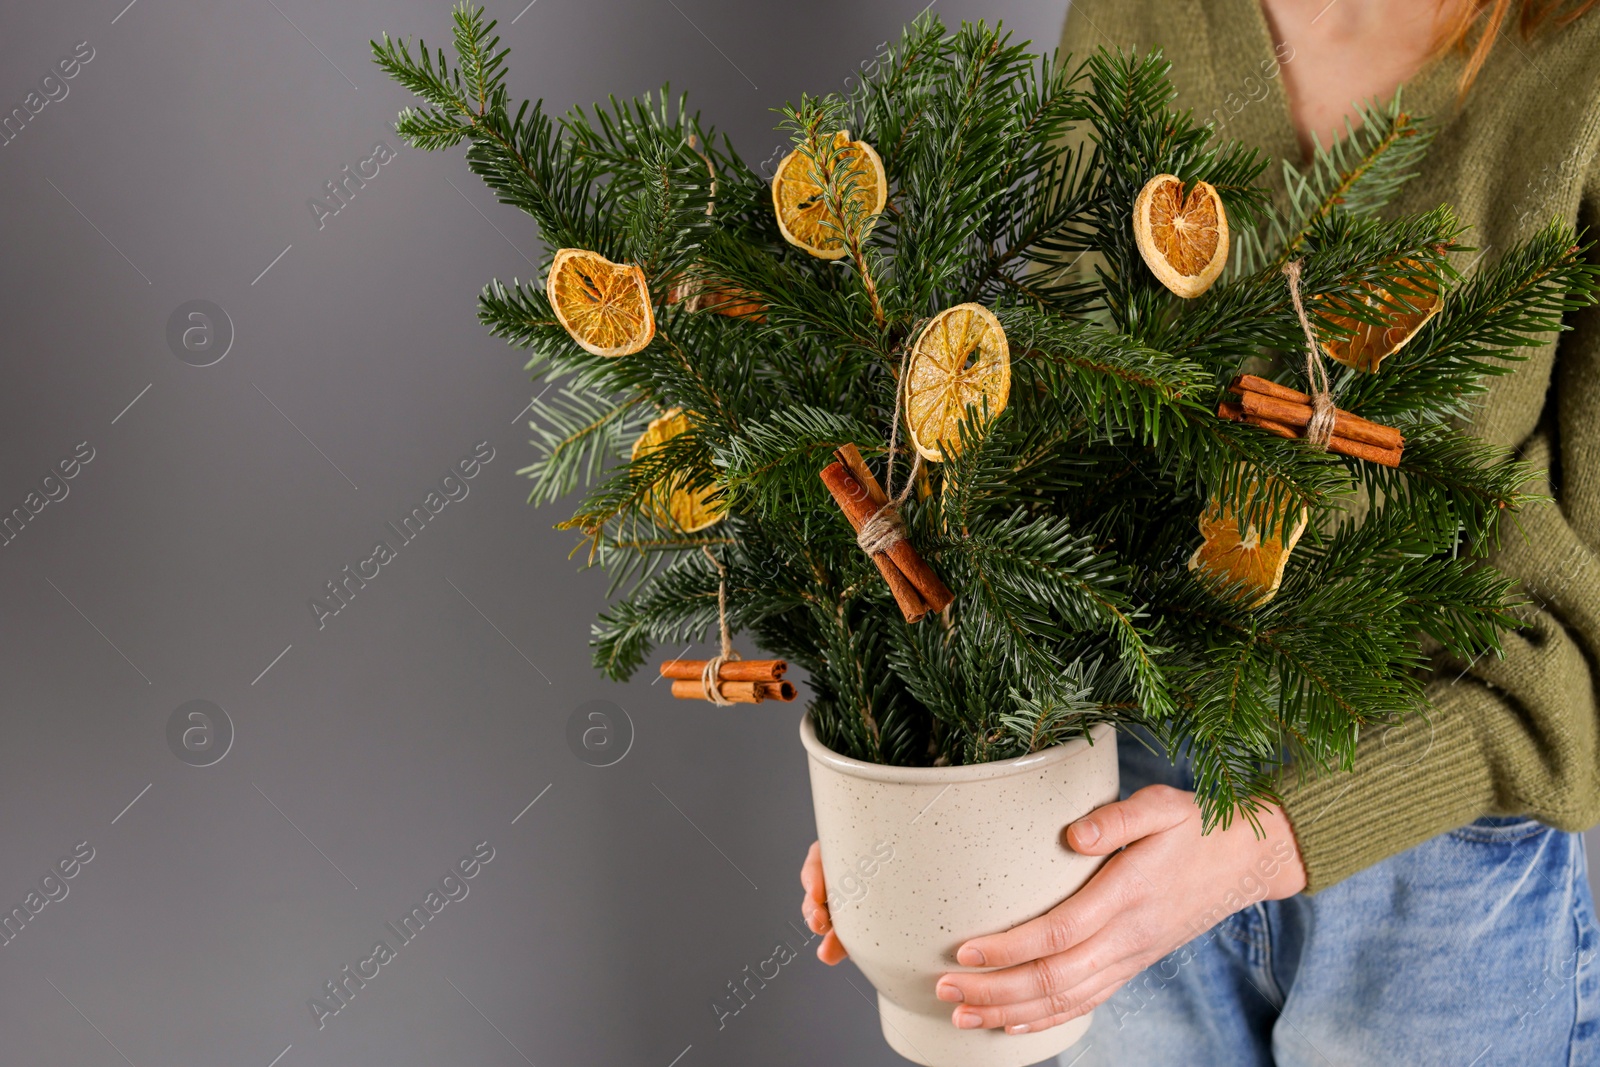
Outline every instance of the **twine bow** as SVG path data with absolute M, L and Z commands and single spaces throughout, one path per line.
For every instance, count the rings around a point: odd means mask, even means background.
M 726 569 L 706 545 L 702 545 L 702 550 L 719 572 L 718 613 L 720 637 L 720 653 L 709 659 L 702 670 L 700 681 L 705 699 L 717 706 L 731 706 L 733 702 L 725 698 L 720 692 L 719 677 L 721 668 L 725 662 L 743 658 L 732 647 L 727 615 L 727 580 Z
M 1292 302 L 1307 341 L 1305 373 L 1310 393 L 1311 416 L 1305 431 L 1305 439 L 1319 449 L 1326 451 L 1333 435 L 1337 411 L 1332 398 L 1330 383 L 1313 327 L 1303 304 L 1300 292 L 1302 260 L 1293 260 L 1284 265 L 1283 272 L 1287 277 Z

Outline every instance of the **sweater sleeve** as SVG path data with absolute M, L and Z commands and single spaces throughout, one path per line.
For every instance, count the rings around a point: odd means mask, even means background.
M 1600 823 L 1600 715 L 1596 669 L 1600 661 L 1600 309 L 1589 308 L 1570 317 L 1571 331 L 1562 335 L 1538 427 L 1519 449 L 1521 457 L 1546 471 L 1542 484 L 1531 487 L 1552 500 L 1523 511 L 1518 524 L 1507 521 L 1493 563 L 1520 584 L 1527 603 L 1519 612 L 1520 627 L 1503 637 L 1504 657 L 1486 656 L 1472 663 L 1435 662 L 1435 679 L 1428 688 L 1433 710 L 1424 718 L 1361 738 L 1352 770 L 1296 784 L 1286 775 L 1280 790 L 1306 865 L 1309 892 L 1313 893 L 1403 850 L 1486 815 L 1527 815 L 1562 830 L 1580 831 Z M 1582 210 L 1592 234 L 1596 212 L 1596 184 L 1592 174 Z

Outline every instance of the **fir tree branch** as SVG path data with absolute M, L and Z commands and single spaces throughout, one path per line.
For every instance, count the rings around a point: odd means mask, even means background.
M 766 182 L 666 90 L 551 119 L 537 103 L 510 104 L 503 48 L 483 11 L 459 7 L 453 17 L 454 58 L 386 38 L 372 45 L 377 63 L 420 99 L 396 127 L 407 143 L 435 151 L 466 143 L 467 164 L 501 199 L 533 217 L 545 242 L 641 265 L 654 302 L 655 336 L 639 353 L 593 357 L 565 333 L 538 281 L 491 282 L 479 298 L 478 317 L 555 390 L 533 410 L 532 501 L 586 490 L 569 522 L 615 597 L 592 635 L 595 665 L 613 679 L 630 676 L 659 644 L 706 637 L 716 624 L 719 576 L 701 552 L 713 545 L 726 565 L 731 626 L 808 672 L 811 716 L 824 743 L 850 757 L 908 766 L 1008 759 L 1080 736 L 1097 722 L 1140 725 L 1169 756 L 1191 759 L 1205 827 L 1255 819 L 1286 759 L 1304 774 L 1351 762 L 1360 730 L 1422 709 L 1423 635 L 1462 659 L 1494 649 L 1513 620 L 1515 584 L 1483 562 L 1537 472 L 1453 427 L 1488 378 L 1558 333 L 1568 312 L 1596 302 L 1597 274 L 1570 228 L 1552 227 L 1456 282 L 1459 223 L 1447 209 L 1387 219 L 1378 214 L 1413 171 L 1431 134 L 1395 102 L 1368 110 L 1344 138 L 1289 175 L 1290 209 L 1278 215 L 1258 182 L 1267 162 L 1177 111 L 1162 56 L 1099 52 L 1082 63 L 1035 56 L 997 27 L 920 17 L 844 97 L 802 98 L 786 122 L 816 172 L 850 262 L 840 270 L 782 239 Z M 909 625 L 816 474 L 846 441 L 881 466 L 897 408 L 896 358 L 930 314 L 975 299 L 999 314 L 1012 353 L 1009 393 L 978 389 L 941 463 L 928 463 L 902 515 L 908 540 L 958 596 L 940 618 Z M 1300 257 L 1307 308 L 1324 343 L 1419 307 L 1441 283 L 1444 309 L 1374 375 L 1338 370 L 1332 383 L 1339 406 L 1402 429 L 1407 443 L 1398 470 L 1343 458 L 1215 415 L 1226 382 L 1259 355 L 1284 354 L 1283 379 L 1301 385 L 1304 337 L 1277 264 Z M 1194 301 L 1167 292 L 1143 260 L 1128 220 L 1138 191 L 1158 172 L 1218 188 L 1240 251 L 1226 278 Z M 1280 546 L 1302 513 L 1309 522 L 1271 599 L 1189 570 L 1209 507 Z M 880 152 L 890 188 L 885 211 L 869 217 L 833 134 L 846 128 Z M 661 505 L 673 490 L 704 494 L 723 517 L 690 533 Z M 633 457 L 644 422 L 673 407 L 687 413 L 689 431 Z M 1346 505 L 1365 496 L 1366 519 L 1345 522 Z M 724 295 L 703 303 L 680 298 L 691 287 Z

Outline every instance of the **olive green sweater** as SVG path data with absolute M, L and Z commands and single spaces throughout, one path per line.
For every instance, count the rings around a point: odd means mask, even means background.
M 1529 602 L 1519 631 L 1505 635 L 1505 657 L 1486 656 L 1472 664 L 1436 661 L 1427 720 L 1362 737 L 1353 769 L 1297 785 L 1289 774 L 1280 786 L 1307 870 L 1312 893 L 1425 840 L 1486 815 L 1528 815 L 1557 828 L 1579 831 L 1600 823 L 1600 463 L 1600 311 L 1589 310 L 1569 319 L 1572 331 L 1527 355 L 1511 374 L 1494 379 L 1469 428 L 1548 470 L 1546 484 L 1529 487 L 1555 500 L 1520 514 L 1521 533 L 1508 522 L 1495 564 L 1522 583 Z M 1546 30 L 1530 42 L 1508 29 L 1459 109 L 1455 92 L 1462 59 L 1450 55 L 1424 70 L 1404 91 L 1408 112 L 1431 117 L 1441 130 L 1418 176 L 1402 189 L 1393 210 L 1420 211 L 1448 202 L 1471 229 L 1465 239 L 1492 257 L 1556 217 L 1593 228 L 1600 217 L 1600 14 L 1599 9 L 1561 30 Z M 1061 49 L 1083 58 L 1099 46 L 1165 49 L 1181 106 L 1214 123 L 1222 135 L 1258 147 L 1277 160 L 1302 161 L 1279 66 L 1293 63 L 1293 49 L 1275 45 L 1257 0 L 1073 0 Z M 1281 169 L 1275 163 L 1268 174 L 1281 197 Z

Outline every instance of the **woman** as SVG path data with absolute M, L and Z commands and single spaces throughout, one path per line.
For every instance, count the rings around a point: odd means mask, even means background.
M 997 970 L 946 975 L 937 986 L 956 1026 L 1025 1032 L 1060 1024 L 1104 1003 L 1089 1031 L 1060 1061 L 1078 1067 L 1106 1064 L 1600 1064 L 1600 940 L 1579 832 L 1600 822 L 1600 420 L 1600 311 L 1573 316 L 1573 329 L 1491 384 L 1470 428 L 1549 472 L 1541 491 L 1553 500 L 1520 516 L 1524 535 L 1509 529 L 1496 564 L 1523 584 L 1529 603 L 1502 659 L 1435 664 L 1432 721 L 1362 738 L 1355 770 L 1300 785 L 1287 777 L 1258 838 L 1244 822 L 1202 838 L 1187 769 L 1152 760 L 1135 744 L 1122 745 L 1124 798 L 1073 824 L 1068 839 L 1078 852 L 1112 856 L 1086 888 L 1037 921 L 960 946 L 958 962 Z M 1440 131 L 1418 177 L 1402 189 L 1392 209 L 1419 212 L 1445 201 L 1458 211 L 1480 253 L 1495 255 L 1555 218 L 1593 228 L 1600 210 L 1600 16 L 1583 0 L 1076 0 L 1068 16 L 1062 50 L 1082 57 L 1098 47 L 1165 48 L 1182 106 L 1278 159 L 1300 160 L 1341 136 L 1359 100 L 1388 100 L 1403 82 L 1408 112 L 1432 117 Z M 829 930 L 817 846 L 803 869 L 804 913 L 815 932 Z M 831 930 L 818 951 L 831 964 L 846 954 Z

